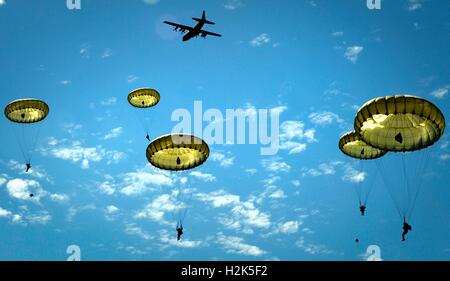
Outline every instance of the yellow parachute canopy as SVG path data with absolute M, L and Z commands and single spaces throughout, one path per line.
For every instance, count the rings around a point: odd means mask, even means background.
M 28 98 L 29 99 L 24 99 L 16 100 L 7 105 L 4 111 L 6 118 L 13 122 L 20 123 L 33 123 L 41 121 L 46 118 L 49 112 L 49 108 L 47 104 L 40 100 Z
M 369 101 L 360 108 L 355 118 L 354 128 L 356 132 L 360 134 L 363 140 L 368 144 L 372 146 L 383 150 L 399 152 L 412 151 L 428 147 L 434 143 L 443 135 L 445 127 L 445 118 L 439 109 L 435 105 L 428 101 L 419 97 L 406 95 L 396 95 L 376 98 Z
M 364 160 L 369 160 L 378 158 L 383 156 L 388 152 L 373 147 L 364 142 L 359 134 L 354 131 L 345 133 L 340 139 L 339 142 L 339 148 L 342 152 L 348 156 L 359 159 Z
M 160 95 L 156 90 L 147 88 L 140 88 L 142 89 L 137 89 L 131 92 L 128 96 L 128 101 L 132 106 L 140 108 L 147 108 L 155 106 L 160 100 Z
M 172 134 L 159 137 L 148 145 L 146 152 L 147 160 L 154 166 L 161 169 L 176 171 L 188 170 L 199 166 L 205 162 L 209 156 L 209 148 L 206 142 L 199 138 L 191 135 L 181 134 Z

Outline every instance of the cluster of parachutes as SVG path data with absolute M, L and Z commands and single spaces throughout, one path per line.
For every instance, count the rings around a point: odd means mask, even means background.
M 183 134 L 170 134 L 161 136 L 152 141 L 147 147 L 146 152 L 146 156 L 150 164 L 157 168 L 172 171 L 183 171 L 195 168 L 203 164 L 209 156 L 209 148 L 206 142 L 199 138 L 191 135 Z M 6 118 L 14 124 L 14 132 L 26 165 L 27 173 L 31 168 L 32 155 L 37 142 L 40 130 L 39 124 L 49 115 L 49 106 L 44 101 L 30 98 L 13 101 L 5 107 L 4 112 Z M 137 112 L 138 118 L 147 133 L 146 137 L 150 142 L 149 130 L 150 112 L 149 110 L 158 104 L 160 100 L 160 94 L 156 90 L 148 88 L 142 88 L 132 91 L 128 96 L 128 102 Z M 179 223 L 181 224 L 187 211 L 185 209 L 179 216 Z M 177 199 L 181 200 L 184 195 L 179 192 Z
M 209 156 L 210 151 L 206 142 L 199 138 L 188 134 L 168 134 L 159 137 L 149 143 L 146 150 L 146 157 L 150 164 L 157 168 L 173 172 L 190 170 L 203 164 Z M 132 91 L 128 96 L 128 102 L 137 111 L 137 117 L 146 131 L 146 137 L 150 142 L 149 127 L 151 118 L 149 110 L 159 103 L 160 99 L 160 95 L 156 89 L 142 88 Z M 187 191 L 178 189 L 171 192 L 178 206 L 175 209 L 171 214 L 173 219 L 177 221 L 176 231 L 181 230 L 186 216 L 191 196 Z
M 354 131 L 345 133 L 339 140 L 339 149 L 346 155 L 357 160 L 361 167 L 373 161 L 378 169 L 370 171 L 374 173 L 379 173 L 394 202 L 400 217 L 405 221 L 410 219 L 420 188 L 423 184 L 424 174 L 430 146 L 437 142 L 444 133 L 445 127 L 445 119 L 438 107 L 423 98 L 407 95 L 395 95 L 375 98 L 367 102 L 358 110 L 354 122 Z M 353 180 L 360 185 L 357 189 L 359 204 L 365 208 L 373 183 L 366 183 L 364 191 L 362 186 L 367 174 L 363 168 L 355 172 Z M 395 161 L 395 158 L 400 158 L 401 162 L 395 171 L 387 171 L 385 167 L 388 163 L 382 160 L 393 154 L 388 162 Z M 394 184 L 390 179 L 397 180 Z M 385 175 L 390 172 L 390 176 Z

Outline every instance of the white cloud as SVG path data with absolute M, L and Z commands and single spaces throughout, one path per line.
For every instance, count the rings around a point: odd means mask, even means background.
M 9 160 L 7 164 L 8 166 L 11 170 L 15 171 L 21 175 L 25 175 L 34 177 L 38 179 L 44 179 L 50 182 L 51 182 L 51 180 L 49 176 L 46 172 L 46 171 L 41 168 L 37 166 L 33 166 L 27 173 L 25 169 L 25 164 L 22 163 L 22 164 L 15 160 Z
M 243 238 L 232 236 L 226 236 L 222 233 L 219 233 L 217 238 L 217 242 L 223 246 L 227 253 L 229 253 L 250 256 L 260 256 L 265 254 L 266 252 L 258 247 L 253 245 L 246 244 Z
M 167 186 L 172 186 L 176 182 L 169 173 L 151 168 L 151 170 L 140 169 L 134 172 L 128 172 L 122 176 L 122 182 L 118 184 L 120 189 L 120 192 L 128 196 L 141 194 L 156 187 Z
M 101 57 L 103 59 L 107 58 L 111 56 L 112 56 L 112 50 L 108 48 L 106 49 L 105 49 Z
M 90 58 L 89 50 L 90 48 L 88 44 L 83 44 L 80 49 L 79 52 L 80 55 L 84 58 L 90 59 L 88 58 Z
M 72 83 L 72 81 L 70 80 L 64 80 L 60 81 L 60 84 L 64 85 L 68 85 Z
M 298 232 L 299 228 L 299 226 L 303 223 L 296 220 L 294 221 L 288 221 L 284 223 L 279 224 L 277 230 L 277 232 L 280 232 L 286 234 L 292 234 Z
M 296 187 L 299 187 L 301 184 L 299 180 L 294 180 L 290 182 L 292 183 L 291 184 Z
M 276 190 L 269 195 L 269 198 L 278 199 L 285 198 L 287 197 L 282 189 L 278 189 Z
M 119 210 L 119 208 L 113 205 L 110 205 L 106 207 L 105 210 L 107 214 L 114 214 L 118 212 Z
M 335 33 L 334 31 L 331 35 L 334 37 L 342 37 L 344 34 L 344 32 L 340 31 L 336 31 Z
M 0 0 L 0 7 L 6 4 L 6 0 Z
M 422 2 L 424 1 L 420 0 L 409 0 L 408 6 L 408 10 L 410 11 L 414 11 L 420 9 L 422 6 Z
M 271 42 L 271 38 L 269 37 L 267 33 L 263 33 L 261 34 L 250 41 L 250 45 L 254 47 L 259 47 L 265 44 L 267 44 Z
M 173 246 L 181 248 L 197 248 L 202 247 L 206 245 L 206 243 L 202 241 L 196 241 L 190 240 L 184 237 L 179 241 L 178 242 L 176 238 L 174 235 L 170 235 L 168 231 L 166 230 L 162 230 L 158 233 L 160 233 L 160 240 L 163 244 L 164 242 L 164 247 L 167 246 Z
M 430 95 L 431 95 L 436 98 L 441 99 L 445 98 L 447 95 L 450 88 L 450 85 L 446 85 L 446 86 L 440 88 L 433 91 Z
M 103 137 L 103 140 L 107 140 L 119 137 L 123 132 L 123 128 L 121 127 L 117 127 L 112 129 Z
M 65 194 L 61 194 L 53 193 L 55 194 L 50 194 L 50 198 L 52 201 L 60 203 L 65 202 L 69 200 L 69 196 Z
M 80 212 L 84 211 L 95 210 L 96 208 L 96 206 L 92 204 L 86 204 L 88 205 L 84 205 L 77 207 L 70 207 L 67 214 L 66 219 L 69 222 L 73 220 L 73 216 L 74 217 Z
M 235 204 L 240 202 L 240 197 L 237 195 L 235 195 L 227 193 L 223 190 L 219 190 L 207 194 L 205 193 L 200 193 L 196 194 L 196 196 L 200 201 L 205 202 L 210 202 L 214 208 L 216 208 L 226 206 L 231 204 Z
M 134 75 L 128 75 L 127 80 L 128 83 L 132 83 L 137 81 L 137 80 L 140 78 Z
M 4 217 L 8 217 L 12 215 L 13 214 L 9 211 L 0 207 L 0 218 Z
M 49 147 L 41 149 L 41 153 L 45 156 L 50 156 L 64 160 L 70 161 L 74 163 L 80 163 L 82 169 L 88 169 L 91 162 L 99 162 L 104 161 L 107 165 L 112 164 L 117 164 L 126 157 L 125 153 L 114 150 L 107 150 L 101 146 L 91 147 L 83 147 L 79 141 L 74 141 L 70 143 L 66 140 L 61 140 L 61 141 L 51 138 L 49 142 Z
M 229 167 L 233 165 L 234 163 L 234 158 L 229 152 L 226 154 L 219 152 L 212 152 L 210 155 L 210 160 L 214 162 L 219 162 L 219 165 L 222 167 Z
M 244 6 L 243 2 L 239 0 L 228 0 L 223 6 L 225 9 L 231 11 L 235 10 Z
M 198 171 L 194 171 L 190 173 L 190 175 L 195 177 L 205 182 L 211 182 L 216 180 L 216 177 L 214 175 L 206 173 L 203 173 Z
M 0 178 L 0 186 L 1 186 L 7 182 L 7 179 L 2 177 L 1 175 Z
M 332 161 L 334 162 L 325 163 L 321 163 L 317 168 L 303 169 L 304 171 L 302 175 L 305 176 L 312 176 L 314 177 L 328 175 L 334 175 L 336 172 L 336 166 L 338 166 L 342 164 L 342 162 L 336 161 Z
M 241 201 L 239 196 L 228 193 L 223 190 L 220 190 L 209 193 L 200 193 L 195 196 L 199 201 L 210 203 L 214 208 L 225 207 L 231 208 L 228 212 L 219 218 L 219 223 L 230 229 L 241 230 L 246 233 L 252 233 L 252 227 L 261 228 L 268 228 L 271 224 L 269 215 L 259 210 L 252 201 Z
M 345 181 L 353 183 L 360 183 L 364 181 L 367 175 L 365 172 L 362 172 L 355 169 L 352 166 L 348 165 L 347 165 L 345 169 L 344 174 L 342 178 Z
M 305 130 L 305 126 L 303 122 L 299 121 L 294 121 L 285 121 L 281 124 L 280 129 L 281 130 L 280 135 L 280 150 L 288 150 L 290 154 L 297 154 L 305 150 L 308 145 L 304 142 L 310 143 L 315 141 L 314 134 L 315 136 L 315 129 L 309 129 Z
M 81 124 L 71 123 L 67 123 L 63 125 L 63 131 L 64 131 L 72 135 L 73 134 L 77 131 L 83 128 Z
M 440 159 L 444 161 L 449 160 L 450 158 L 450 154 L 442 154 L 441 156 L 440 154 Z
M 47 224 L 52 218 L 52 216 L 47 212 L 49 211 L 41 211 L 41 212 L 34 214 L 30 214 L 26 217 L 29 222 L 33 224 Z
M 364 47 L 360 46 L 350 46 L 352 47 L 347 47 L 345 54 L 344 54 L 347 59 L 353 63 L 356 63 L 360 54 L 364 49 Z
M 253 168 L 248 168 L 250 169 L 246 169 L 245 172 L 251 175 L 253 175 L 257 173 L 257 169 Z
M 315 112 L 311 113 L 308 117 L 313 124 L 325 126 L 326 125 L 330 125 L 334 123 L 342 124 L 345 121 L 339 117 L 340 116 L 332 112 L 326 111 L 322 112 Z
M 164 224 L 169 224 L 164 217 L 166 213 L 175 214 L 181 210 L 186 208 L 185 204 L 176 200 L 175 196 L 168 194 L 163 194 L 158 196 L 150 203 L 145 206 L 143 210 L 139 211 L 135 216 L 135 218 L 144 219 L 148 219 Z
M 11 180 L 7 182 L 6 187 L 9 195 L 16 199 L 22 200 L 39 201 L 40 198 L 45 192 L 37 181 L 33 180 L 21 179 L 17 178 Z M 30 194 L 34 194 L 34 197 L 30 197 Z
M 279 172 L 289 172 L 291 168 L 291 166 L 285 162 L 280 159 L 279 157 L 274 157 L 276 158 L 266 159 L 262 160 L 261 163 L 262 165 L 267 171 L 276 173 Z
M 129 235 L 134 235 L 139 237 L 145 240 L 149 240 L 155 238 L 152 236 L 147 232 L 138 226 L 134 224 L 127 224 L 125 228 L 125 233 Z
M 334 252 L 330 250 L 325 246 L 323 245 L 318 245 L 310 243 L 307 243 L 304 238 L 305 237 L 301 237 L 297 242 L 296 240 L 296 246 L 301 249 L 307 253 L 314 255 L 324 255 L 331 254 Z
M 117 102 L 117 98 L 115 97 L 110 97 L 106 99 L 101 101 L 100 104 L 103 106 L 111 106 L 116 104 Z

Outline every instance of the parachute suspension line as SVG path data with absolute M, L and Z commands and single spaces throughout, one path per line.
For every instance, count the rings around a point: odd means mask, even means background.
M 391 197 L 392 202 L 393 202 L 399 216 L 400 220 L 402 220 L 402 222 L 404 218 L 401 211 L 400 203 L 396 200 L 395 196 L 389 187 L 387 180 L 383 174 L 386 174 L 386 168 L 383 161 L 379 161 L 381 162 L 377 162 L 377 163 L 383 172 L 381 177 L 390 197 Z
M 429 160 L 431 152 L 431 148 L 425 148 L 421 156 L 420 157 L 419 167 L 418 167 L 415 175 L 423 175 L 423 174 L 427 169 L 430 161 Z M 411 206 L 407 215 L 408 220 L 411 220 L 412 215 L 416 205 L 417 199 L 422 189 L 423 183 L 424 185 L 424 180 L 425 176 L 420 176 L 419 179 L 419 183 L 418 181 L 417 188 L 413 196 L 413 200 Z
M 358 199 L 359 205 L 360 207 L 362 204 L 362 196 L 361 192 L 362 188 L 362 184 L 361 182 L 357 182 L 353 184 L 354 189 Z M 358 171 L 356 172 L 360 172 L 362 168 L 362 160 L 356 160 L 354 161 L 360 161 L 355 163 L 357 163 Z
M 34 152 L 36 148 L 41 132 L 42 127 L 41 126 L 40 124 L 35 124 L 36 127 L 32 129 L 34 129 L 36 130 L 33 135 L 34 138 L 30 139 L 33 140 L 34 140 L 32 146 L 31 145 L 31 150 L 29 160 L 31 162 L 33 155 L 32 151 L 33 152 Z
M 406 200 L 403 205 L 403 217 L 406 218 L 407 216 L 408 210 L 410 209 L 411 203 L 411 187 L 409 183 L 407 171 L 406 166 L 405 157 L 405 153 L 402 153 L 401 155 L 402 165 L 403 175 L 404 185 L 407 197 Z
M 380 172 L 377 164 L 377 168 L 375 170 L 375 174 L 369 180 L 368 184 L 369 184 L 367 192 L 367 195 L 365 199 L 364 204 L 366 207 L 368 199 L 372 191 L 375 184 L 375 180 Z M 374 161 L 381 161 L 381 159 L 377 160 Z

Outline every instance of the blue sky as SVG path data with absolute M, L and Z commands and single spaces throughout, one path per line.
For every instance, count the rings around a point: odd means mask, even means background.
M 83 260 L 362 260 L 369 244 L 379 245 L 384 260 L 448 260 L 450 256 L 450 192 L 448 188 L 450 152 L 447 134 L 432 147 L 423 177 L 425 182 L 414 210 L 411 232 L 406 243 L 400 243 L 401 221 L 385 186 L 377 178 L 365 218 L 359 215 L 356 195 L 349 179 L 359 166 L 340 152 L 336 145 L 341 134 L 352 129 L 352 122 L 357 108 L 370 98 L 398 93 L 409 93 L 431 100 L 449 117 L 450 49 L 450 2 L 434 0 L 408 0 L 382 1 L 382 10 L 368 10 L 364 0 L 263 1 L 237 0 L 199 1 L 131 1 L 81 0 L 81 10 L 68 10 L 64 1 L 0 0 L 0 101 L 4 106 L 14 99 L 29 97 L 44 99 L 51 107 L 50 115 L 41 125 L 41 132 L 34 156 L 32 173 L 24 174 L 20 150 L 11 125 L 4 117 L 1 122 L 0 184 L 0 260 L 65 260 L 68 245 L 79 245 Z M 260 156 L 260 145 L 210 145 L 211 156 L 204 165 L 190 172 L 168 173 L 150 167 L 145 156 L 145 133 L 126 101 L 127 93 L 138 87 L 153 87 L 161 93 L 161 101 L 151 113 L 150 134 L 152 138 L 169 133 L 176 122 L 171 121 L 171 113 L 178 108 L 193 110 L 194 100 L 202 101 L 204 109 L 280 109 L 281 135 L 286 145 L 274 156 Z M 224 36 L 181 42 L 181 35 L 161 23 L 166 19 L 191 26 L 205 8 L 207 17 L 218 24 L 205 28 Z M 184 239 L 177 243 L 173 210 L 181 200 L 172 194 L 178 190 L 190 191 Z M 399 169 L 394 165 L 382 175 L 388 179 L 397 177 Z M 375 169 L 368 168 L 369 178 Z

